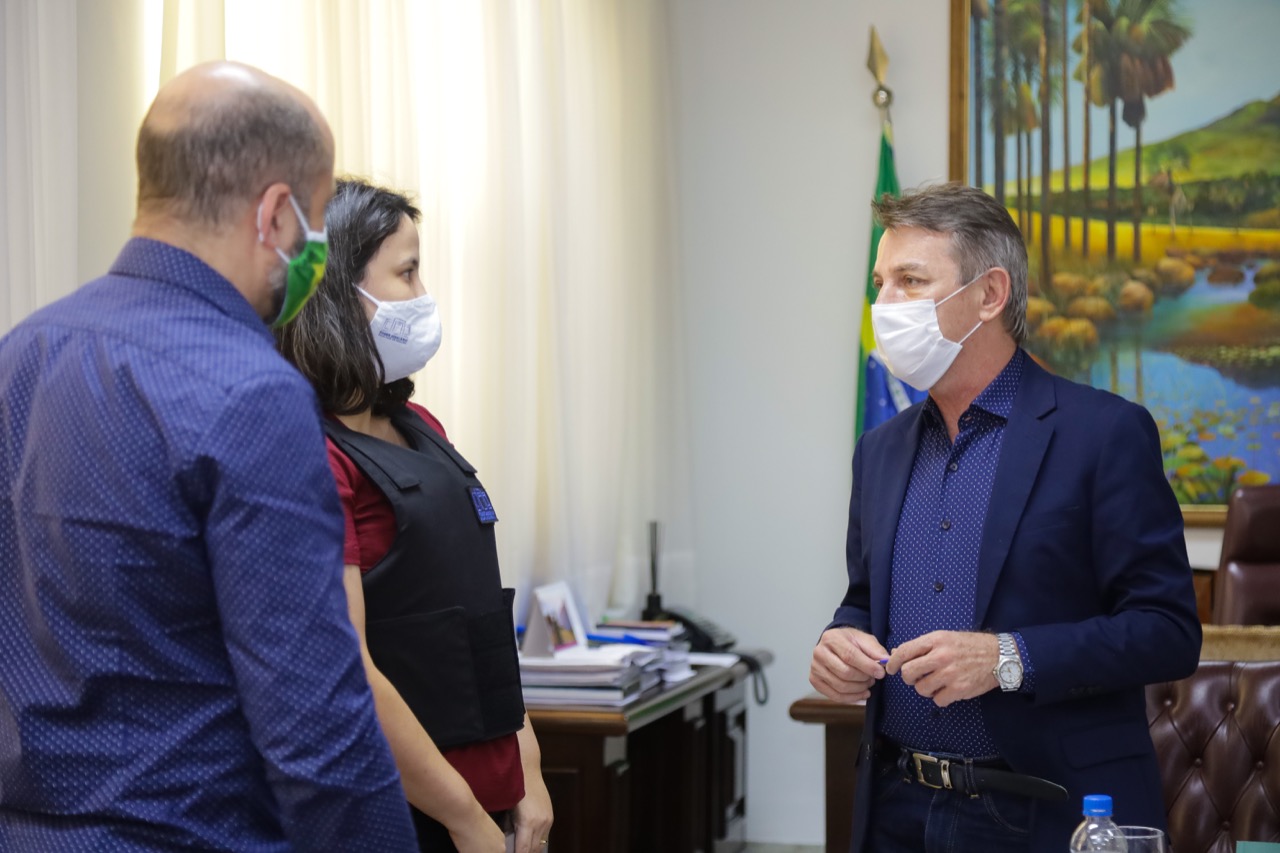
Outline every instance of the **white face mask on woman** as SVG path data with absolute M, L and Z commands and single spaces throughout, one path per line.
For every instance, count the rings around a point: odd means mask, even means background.
M 871 310 L 873 327 L 879 352 L 890 372 L 901 381 L 922 391 L 927 391 L 944 375 L 961 351 L 963 343 L 984 323 L 980 320 L 958 343 L 946 339 L 940 330 L 937 308 L 985 275 L 985 271 L 940 301 L 925 299 L 886 304 L 873 304 Z
M 442 328 L 435 301 L 429 294 L 403 301 L 384 301 L 376 298 L 362 288 L 357 287 L 358 291 L 377 307 L 369 326 L 384 369 L 383 383 L 388 383 L 407 377 L 423 368 L 439 349 L 442 337 Z

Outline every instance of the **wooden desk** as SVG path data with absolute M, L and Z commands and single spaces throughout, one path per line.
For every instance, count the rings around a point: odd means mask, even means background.
M 700 667 L 692 679 L 657 691 L 622 709 L 581 706 L 533 707 L 527 709 L 541 748 L 543 775 L 551 795 L 556 817 L 549 844 L 556 853 L 652 853 L 737 853 L 745 849 L 746 666 L 740 663 L 731 668 Z M 771 662 L 771 654 L 751 651 L 765 663 Z
M 851 844 L 853 807 L 856 784 L 856 760 L 865 721 L 865 707 L 861 705 L 841 705 L 814 693 L 793 702 L 789 710 L 791 718 L 804 723 L 819 723 L 824 725 L 826 852 L 831 853 L 848 853 Z

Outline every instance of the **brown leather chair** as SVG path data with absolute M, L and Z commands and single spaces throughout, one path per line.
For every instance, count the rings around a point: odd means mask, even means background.
M 1213 579 L 1213 620 L 1214 624 L 1259 625 L 1280 625 L 1280 484 L 1237 488 L 1229 499 L 1219 567 Z
M 1280 628 L 1219 628 L 1207 625 L 1201 664 L 1193 675 L 1181 681 L 1151 685 L 1147 689 L 1147 710 L 1150 729 L 1160 763 L 1173 853 L 1234 853 L 1237 840 L 1280 842 L 1280 658 Z

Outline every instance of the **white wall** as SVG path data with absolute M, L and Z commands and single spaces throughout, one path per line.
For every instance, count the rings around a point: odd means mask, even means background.
M 824 824 L 821 731 L 789 720 L 788 704 L 806 693 L 809 651 L 845 590 L 843 548 L 852 452 L 858 334 L 879 140 L 879 118 L 870 100 L 874 82 L 865 67 L 870 25 L 875 23 L 888 53 L 900 179 L 905 187 L 947 176 L 948 0 L 802 0 L 671 0 L 679 239 L 691 400 L 698 608 L 735 631 L 744 644 L 770 648 L 777 660 L 767 673 L 773 694 L 767 706 L 749 709 L 748 837 L 759 842 L 820 843 Z

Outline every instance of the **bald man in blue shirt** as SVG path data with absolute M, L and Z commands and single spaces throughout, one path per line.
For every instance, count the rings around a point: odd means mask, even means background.
M 322 271 L 324 208 L 333 186 L 333 136 L 312 102 L 297 90 L 248 66 L 220 62 L 187 71 L 162 88 L 138 133 L 139 205 L 132 236 L 106 276 L 34 314 L 0 341 L 0 851 L 112 850 L 417 850 L 396 769 L 376 720 L 341 584 L 343 523 L 310 386 L 276 353 L 267 324 L 284 322 L 302 306 Z

